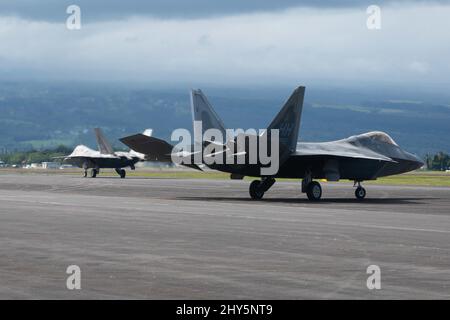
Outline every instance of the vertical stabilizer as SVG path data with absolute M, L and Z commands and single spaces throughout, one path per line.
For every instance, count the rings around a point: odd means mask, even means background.
M 100 128 L 96 128 L 94 129 L 98 146 L 98 148 L 101 154 L 113 154 L 114 152 L 112 148 L 112 147 L 103 134 L 102 130 Z
M 297 143 L 300 125 L 305 89 L 305 87 L 301 86 L 295 90 L 271 123 L 268 128 L 268 130 L 273 129 L 279 129 L 279 134 L 280 148 L 282 144 L 284 148 L 291 153 L 295 151 Z
M 143 133 L 143 135 L 150 137 L 152 136 L 153 129 L 152 129 L 148 128 L 150 129 L 145 129 Z
M 191 108 L 193 120 L 195 122 L 202 121 L 202 134 L 209 129 L 216 129 L 220 130 L 224 138 L 226 133 L 225 127 L 222 121 L 214 110 L 201 90 L 191 90 Z

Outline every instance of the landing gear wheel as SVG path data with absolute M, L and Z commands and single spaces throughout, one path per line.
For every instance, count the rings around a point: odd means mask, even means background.
M 91 172 L 91 178 L 96 178 L 96 177 L 98 173 L 97 169 L 92 169 Z
M 366 190 L 362 187 L 357 187 L 355 191 L 355 196 L 356 198 L 361 200 L 365 198 L 366 194 Z
M 315 181 L 312 182 L 310 182 L 307 187 L 307 193 L 306 191 L 307 196 L 310 201 L 319 201 L 322 195 L 322 189 L 319 183 Z
M 84 172 L 83 177 L 86 178 L 88 174 L 87 170 L 84 170 Z
M 116 168 L 115 170 L 116 172 L 122 179 L 126 177 L 126 173 L 125 169 Z
M 249 193 L 252 199 L 257 200 L 259 200 L 263 198 L 264 194 L 264 192 L 260 190 L 260 186 L 261 182 L 257 180 L 254 180 L 250 185 L 249 189 Z

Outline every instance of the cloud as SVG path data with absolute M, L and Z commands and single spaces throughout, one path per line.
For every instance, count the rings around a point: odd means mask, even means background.
M 0 4 L 0 11 L 5 15 L 13 15 L 27 19 L 57 22 L 64 16 L 66 7 L 73 4 L 81 6 L 85 16 L 85 22 L 97 22 L 101 20 L 109 20 L 122 19 L 132 16 L 146 16 L 168 18 L 191 18 L 217 16 L 257 12 L 264 12 L 287 9 L 295 7 L 328 8 L 363 8 L 374 3 L 373 0 L 269 0 L 231 0 L 223 1 L 201 0 L 153 0 L 149 1 L 135 0 L 76 0 L 3 0 Z M 387 0 L 378 0 L 374 2 L 380 6 L 394 2 Z M 396 0 L 397 3 L 409 4 L 422 1 L 406 0 Z M 449 1 L 434 1 L 444 3 Z
M 258 13 L 191 19 L 168 19 L 144 17 L 137 17 L 116 21 L 108 21 L 86 24 L 78 31 L 68 31 L 63 23 L 27 20 L 15 17 L 0 17 L 0 73 L 5 77 L 21 75 L 41 79 L 53 78 L 71 80 L 149 81 L 164 84 L 178 83 L 199 84 L 288 84 L 292 86 L 313 81 L 349 82 L 408 83 L 448 83 L 450 43 L 449 23 L 450 5 L 393 5 L 382 7 L 382 29 L 377 31 L 366 29 L 366 8 L 297 8 L 271 13 Z
M 418 61 L 414 61 L 409 64 L 409 69 L 420 74 L 427 74 L 429 70 L 429 67 L 427 63 L 425 63 Z

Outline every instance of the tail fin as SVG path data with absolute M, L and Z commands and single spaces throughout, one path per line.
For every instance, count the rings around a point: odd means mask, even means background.
M 149 128 L 147 130 L 146 128 L 142 134 L 146 136 L 151 137 L 153 132 L 153 129 Z
M 216 129 L 220 130 L 224 138 L 226 132 L 225 127 L 222 121 L 214 110 L 201 90 L 191 90 L 191 108 L 193 120 L 194 122 L 198 121 L 202 121 L 202 130 L 201 134 L 203 135 L 204 132 L 209 129 Z
M 305 86 L 301 86 L 294 90 L 294 91 L 283 107 L 268 127 L 268 131 L 270 132 L 270 129 L 279 129 L 279 140 L 281 144 L 291 152 L 295 151 L 298 138 L 302 109 L 303 109 L 303 103 L 305 90 Z
M 99 150 L 101 154 L 113 154 L 114 152 L 112 148 L 112 147 L 103 134 L 102 130 L 99 128 L 94 128 L 95 133 L 98 146 Z

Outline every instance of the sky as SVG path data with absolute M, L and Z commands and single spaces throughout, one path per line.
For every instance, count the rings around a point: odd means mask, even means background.
M 200 0 L 106 1 L 80 0 L 76 1 L 54 0 L 0 0 L 0 80 L 10 79 L 145 82 L 166 84 L 246 86 L 259 85 L 287 85 L 293 87 L 299 84 L 318 83 L 326 85 L 344 83 L 357 85 L 362 83 L 413 87 L 432 86 L 447 88 L 450 83 L 450 1 L 346 1 L 236 0 L 220 1 Z M 68 15 L 65 10 L 69 4 L 77 4 L 81 9 L 81 30 L 70 30 L 65 26 Z M 369 16 L 366 11 L 369 4 L 377 4 L 381 9 L 381 30 L 368 30 L 366 23 Z

